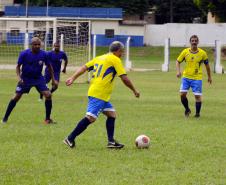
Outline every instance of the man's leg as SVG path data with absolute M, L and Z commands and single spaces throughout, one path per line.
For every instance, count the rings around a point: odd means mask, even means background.
M 16 93 L 15 95 L 10 101 L 7 108 L 4 116 L 2 120 L 2 123 L 6 123 L 12 111 L 16 105 L 16 104 L 20 99 L 22 95 L 23 94 Z
M 76 127 L 75 128 L 70 134 L 68 137 L 68 138 L 70 141 L 74 141 L 76 137 L 82 133 L 82 132 L 86 130 L 86 129 L 91 123 L 95 122 L 96 119 L 92 117 L 88 116 L 85 117 L 78 122 Z
M 182 94 L 181 92 L 181 102 L 185 109 L 185 116 L 188 117 L 190 115 L 191 111 L 189 107 L 189 105 L 188 100 L 186 94 L 187 96 L 187 92 L 183 92 Z
M 59 81 L 55 80 L 56 84 L 57 85 L 52 86 L 51 91 L 50 89 L 51 94 L 57 90 L 58 89 Z
M 75 138 L 83 132 L 84 132 L 87 127 L 96 120 L 99 114 L 103 109 L 103 107 L 105 103 L 103 100 L 100 100 L 93 97 L 89 97 L 89 98 L 86 115 L 83 119 L 78 122 L 77 125 L 67 138 L 63 141 L 65 144 L 72 148 L 75 146 Z
M 52 122 L 50 115 L 51 117 L 52 103 L 52 97 L 50 92 L 49 90 L 47 91 L 43 91 L 41 92 L 45 98 L 45 109 L 46 113 L 45 122 L 46 124 L 53 123 L 53 120 Z
M 125 145 L 121 144 L 114 139 L 114 133 L 115 125 L 116 113 L 112 106 L 109 110 L 109 108 L 106 109 L 111 111 L 106 111 L 102 112 L 107 116 L 106 125 L 106 127 L 108 139 L 108 143 L 107 148 L 117 148 L 119 149 L 125 147 L 123 146 Z
M 200 117 L 200 113 L 202 104 L 201 96 L 199 95 L 195 95 L 196 105 L 196 112 L 195 117 L 198 117 L 196 118 Z
M 195 116 L 196 118 L 200 117 L 200 113 L 202 104 L 202 80 L 193 80 L 192 83 L 191 87 L 195 97 L 196 105 L 195 104 L 196 108 L 196 112 Z
M 191 84 L 191 80 L 186 78 L 182 78 L 181 83 L 180 92 L 180 96 L 181 102 L 185 109 L 185 116 L 188 117 L 190 115 L 191 111 L 189 107 L 189 105 L 187 97 L 187 93 L 189 89 Z

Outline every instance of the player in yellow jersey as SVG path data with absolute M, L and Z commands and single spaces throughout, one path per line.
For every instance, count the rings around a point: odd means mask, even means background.
M 202 98 L 201 100 L 202 94 L 202 64 L 204 63 L 205 65 L 208 77 L 208 81 L 210 84 L 212 83 L 210 66 L 209 65 L 208 58 L 206 52 L 198 47 L 199 40 L 197 35 L 193 35 L 190 37 L 190 41 L 191 47 L 183 50 L 177 59 L 176 63 L 177 77 L 180 78 L 181 76 L 180 64 L 184 61 L 186 62 L 185 67 L 182 78 L 180 90 L 181 103 L 182 103 L 185 109 L 185 116 L 187 117 L 190 115 L 191 111 L 189 107 L 187 96 L 187 91 L 191 88 L 195 97 L 196 105 L 196 112 L 195 117 L 200 117 L 200 113 L 202 102 Z
M 128 77 L 120 59 L 123 53 L 124 46 L 121 42 L 115 41 L 110 45 L 109 50 L 110 52 L 104 55 L 99 56 L 95 58 L 79 68 L 71 77 L 66 80 L 66 85 L 69 86 L 81 75 L 87 71 L 93 70 L 93 73 L 90 86 L 88 92 L 88 103 L 86 115 L 77 125 L 71 133 L 63 142 L 68 146 L 72 148 L 75 147 L 75 138 L 84 131 L 87 127 L 89 125 L 95 121 L 101 112 L 107 117 L 106 124 L 106 128 L 108 137 L 108 141 L 107 148 L 123 148 L 125 145 L 121 144 L 114 139 L 114 128 L 116 116 L 116 112 L 112 105 L 109 101 L 114 85 L 114 80 L 116 75 L 120 77 L 123 82 L 134 94 L 138 98 L 141 94 L 137 91 Z

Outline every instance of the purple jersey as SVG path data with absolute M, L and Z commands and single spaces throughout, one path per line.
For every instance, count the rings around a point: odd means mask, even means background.
M 60 51 L 57 53 L 55 51 L 51 51 L 49 52 L 48 53 L 48 59 L 53 68 L 54 73 L 60 73 L 61 69 L 62 60 L 67 61 L 67 55 L 64 53 L 66 52 Z M 48 72 L 48 69 L 46 68 L 45 72 Z
M 20 64 L 22 65 L 22 69 L 21 78 L 24 79 L 28 79 L 32 80 L 33 79 L 37 79 L 41 77 L 42 75 L 43 64 L 45 63 L 47 66 L 49 63 L 49 62 L 47 58 L 47 55 L 45 51 L 41 50 L 37 53 L 32 53 L 31 49 L 28 49 L 21 52 L 19 57 L 18 60 L 18 64 Z

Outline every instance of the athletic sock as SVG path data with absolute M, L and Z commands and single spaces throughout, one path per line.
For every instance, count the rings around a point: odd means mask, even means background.
M 7 121 L 9 116 L 13 109 L 16 105 L 17 102 L 16 101 L 12 99 L 11 101 L 10 99 L 10 101 L 7 108 L 5 115 L 3 119 L 5 121 Z
M 201 110 L 202 102 L 196 102 L 196 114 L 199 115 Z
M 49 120 L 50 118 L 52 106 L 52 100 L 51 99 L 49 100 L 45 100 L 46 116 L 46 120 Z
M 108 137 L 108 141 L 113 142 L 114 140 L 114 130 L 115 122 L 115 118 L 111 117 L 108 117 L 106 121 L 106 128 Z
M 84 131 L 90 124 L 91 123 L 88 118 L 85 117 L 81 120 L 80 120 L 75 128 L 68 137 L 69 141 L 74 141 L 74 139 Z
M 186 111 L 190 110 L 188 105 L 188 101 L 187 97 L 182 97 L 181 95 L 181 102 L 183 105 Z
M 50 91 L 52 93 L 57 90 L 57 88 L 53 88 L 53 86 Z

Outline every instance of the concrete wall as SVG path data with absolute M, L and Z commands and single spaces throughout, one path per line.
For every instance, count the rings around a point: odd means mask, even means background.
M 171 47 L 172 46 L 185 46 L 189 45 L 189 39 L 191 35 L 195 34 L 199 36 L 200 42 L 200 46 L 213 46 L 215 42 L 215 40 L 220 40 L 223 45 L 226 45 L 226 24 L 182 24 L 170 23 L 172 24 L 156 25 L 146 25 L 145 29 L 144 42 L 145 45 L 160 46 L 164 44 L 165 37 L 166 38 L 170 38 Z
M 143 41 L 145 30 L 144 26 L 137 26 L 121 25 L 120 26 L 119 21 L 112 20 L 93 20 L 92 23 L 92 37 L 94 34 L 97 35 L 97 46 L 108 46 L 112 41 L 117 40 L 122 42 L 125 44 L 128 37 L 130 36 L 131 38 L 131 46 L 143 46 Z M 105 30 L 107 29 L 113 29 L 114 31 L 114 37 L 112 38 L 107 38 L 105 34 Z

